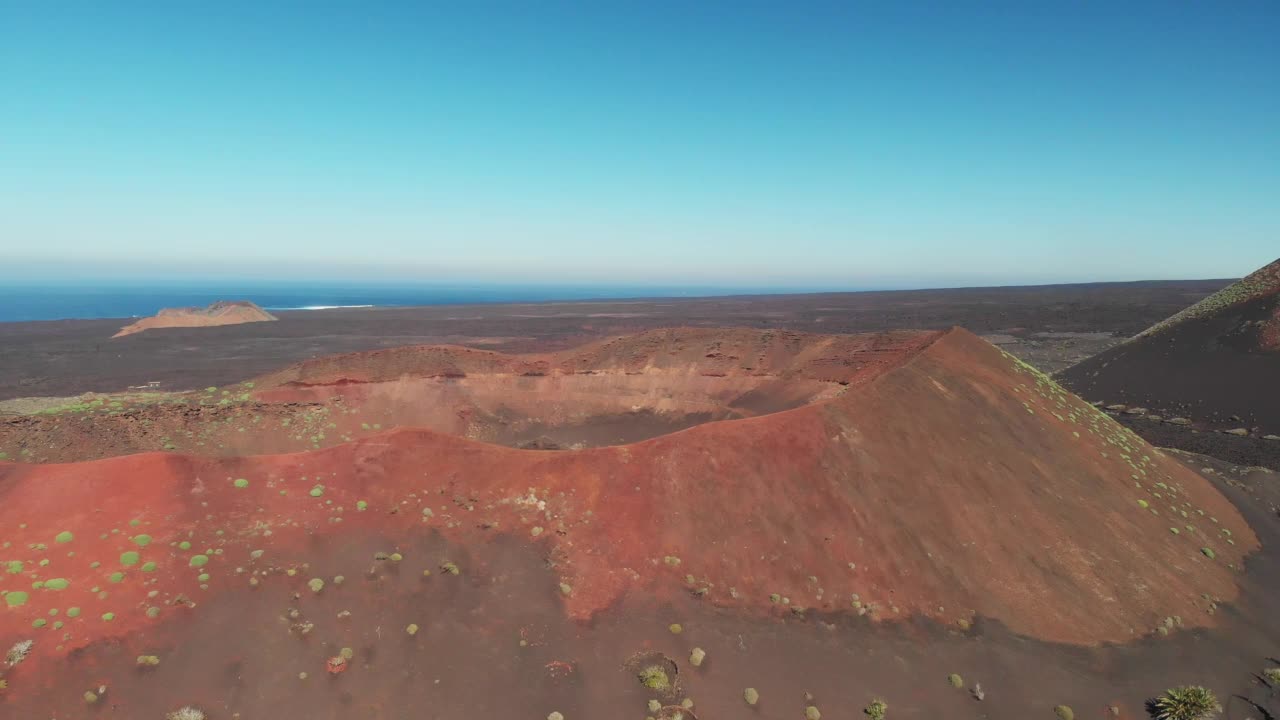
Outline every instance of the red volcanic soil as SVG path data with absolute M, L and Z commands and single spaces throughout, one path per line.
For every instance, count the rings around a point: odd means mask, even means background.
M 578 449 L 635 442 L 712 421 L 753 417 L 831 398 L 905 360 L 939 335 L 933 332 L 899 332 L 849 336 L 742 330 L 685 329 L 651 331 L 604 341 L 558 353 L 513 356 L 461 347 L 420 346 L 328 357 L 306 362 L 238 386 L 180 396 L 140 395 L 81 403 L 65 411 L 0 419 L 0 455 L 32 462 L 65 462 L 160 449 L 216 455 L 266 454 L 323 448 L 399 426 L 420 427 L 513 447 Z
M 728 336 L 720 347 L 736 360 L 710 360 L 727 377 L 770 368 L 850 382 L 843 392 L 779 412 L 701 425 L 633 444 L 572 451 L 523 451 L 423 429 L 400 429 L 314 452 L 230 458 L 153 453 L 58 465 L 0 464 L 1 589 L 0 646 L 34 636 L 31 668 L 102 642 L 122 642 L 176 616 L 198 617 L 233 589 L 285 585 L 304 597 L 309 579 L 325 579 L 325 593 L 340 593 L 329 543 L 379 536 L 389 545 L 370 571 L 412 556 L 411 573 L 451 574 L 453 558 L 409 550 L 433 536 L 469 548 L 503 535 L 534 546 L 555 574 L 566 615 L 584 622 L 631 596 L 672 603 L 688 596 L 751 616 L 834 613 L 888 621 L 922 617 L 963 629 L 977 618 L 993 619 L 1028 637 L 1084 645 L 1132 640 L 1155 632 L 1170 617 L 1187 628 L 1213 625 L 1215 603 L 1234 599 L 1243 558 L 1258 547 L 1256 536 L 1229 502 L 1207 482 L 1028 367 L 963 330 L 903 337 L 872 372 L 856 362 L 837 369 L 819 348 L 875 342 L 866 338 L 796 338 L 773 358 L 742 355 L 761 338 Z M 684 367 L 693 350 L 674 350 L 679 333 L 645 339 L 654 345 L 644 366 Z M 628 367 L 634 344 L 602 343 L 580 355 Z M 276 379 L 353 381 L 349 358 L 337 372 L 298 367 Z M 476 368 L 528 363 L 477 355 Z M 363 378 L 390 377 L 383 370 L 367 369 Z
M 191 307 L 161 309 L 155 316 L 141 319 L 121 329 L 112 337 L 117 338 L 153 329 L 166 328 L 209 327 L 257 322 L 276 321 L 276 317 L 249 301 L 217 301 L 205 308 Z
M 1058 374 L 1063 384 L 1086 398 L 1117 404 L 1146 407 L 1154 415 L 1186 417 L 1217 429 L 1245 428 L 1255 435 L 1280 434 L 1280 402 L 1276 402 L 1276 389 L 1280 387 L 1280 259 L 1149 329 L 1125 343 L 1086 360 Z

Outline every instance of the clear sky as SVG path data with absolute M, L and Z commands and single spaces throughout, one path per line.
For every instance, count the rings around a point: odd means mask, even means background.
M 0 2 L 0 279 L 49 275 L 471 280 L 851 288 L 1240 276 L 1280 255 L 1280 3 L 1268 0 L 1220 2 L 837 2 L 440 2 Z

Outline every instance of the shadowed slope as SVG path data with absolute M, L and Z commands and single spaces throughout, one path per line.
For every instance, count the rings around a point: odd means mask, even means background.
M 1257 428 L 1257 434 L 1280 433 L 1280 403 L 1275 402 L 1275 389 L 1280 387 L 1280 259 L 1247 277 L 1141 333 L 1128 342 L 1086 360 L 1060 373 L 1062 382 L 1076 392 L 1090 399 L 1145 407 L 1160 414 L 1185 416 L 1217 426 Z

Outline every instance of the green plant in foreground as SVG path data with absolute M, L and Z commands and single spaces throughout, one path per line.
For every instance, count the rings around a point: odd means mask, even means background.
M 1221 711 L 1221 706 L 1213 692 L 1201 686 L 1186 686 L 1167 690 L 1164 694 L 1153 701 L 1154 717 L 1158 720 L 1204 720 Z
M 884 720 L 887 710 L 887 703 L 880 699 L 875 699 L 864 709 L 864 713 L 872 720 Z
M 639 681 L 648 689 L 661 691 L 670 688 L 670 681 L 665 669 L 658 665 L 652 665 L 642 669 L 638 674 Z
M 1263 671 L 1263 675 L 1266 680 L 1271 683 L 1280 685 L 1280 668 L 1268 668 Z
M 1074 713 L 1071 707 L 1064 705 L 1059 705 L 1054 708 L 1055 715 L 1061 720 L 1074 720 Z
M 955 688 L 959 688 L 963 687 L 964 683 L 962 677 L 958 674 L 953 673 L 948 676 L 947 680 L 951 687 Z

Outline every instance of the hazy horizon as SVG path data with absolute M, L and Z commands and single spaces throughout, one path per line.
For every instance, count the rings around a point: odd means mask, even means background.
M 254 3 L 110 6 L 72 2 L 0 5 L 0 153 L 0 265 L 4 282 L 282 278 L 376 282 L 440 282 L 853 289 L 949 287 L 1239 277 L 1275 259 L 1280 232 L 1280 99 L 1273 78 L 1280 61 L 1280 4 L 1260 2 L 1205 5 L 1146 3 L 696 5 L 653 3 L 632 7 L 499 3 L 471 7 Z

